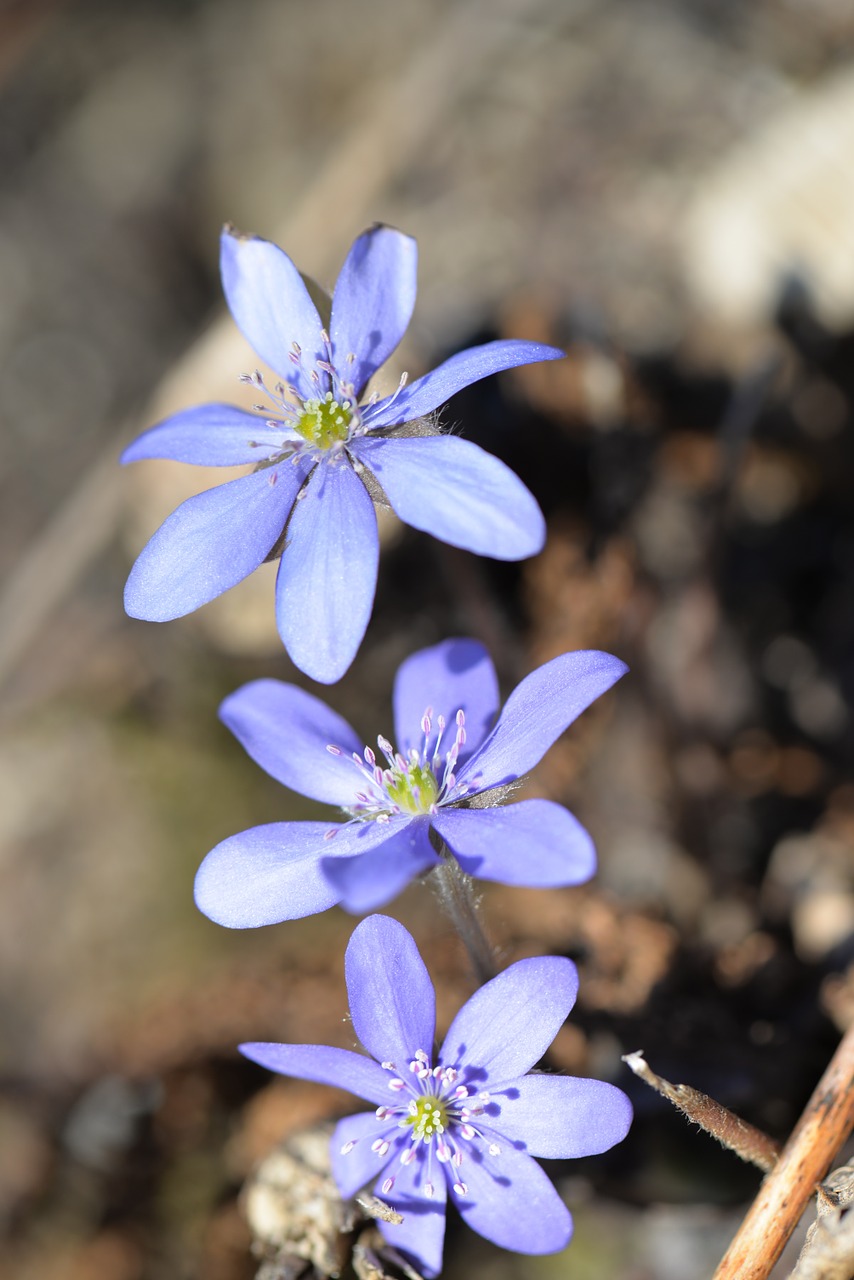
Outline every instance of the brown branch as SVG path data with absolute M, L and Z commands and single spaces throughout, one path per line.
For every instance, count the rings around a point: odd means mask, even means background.
M 854 1126 L 854 1029 L 853 1025 L 846 1033 L 773 1170 L 766 1179 L 712 1280 L 766 1280 L 817 1187 Z

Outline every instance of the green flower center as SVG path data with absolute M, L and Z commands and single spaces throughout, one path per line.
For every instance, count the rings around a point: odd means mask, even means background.
M 319 449 L 327 451 L 334 445 L 345 441 L 349 438 L 353 412 L 352 402 L 348 400 L 339 403 L 333 396 L 332 392 L 327 392 L 323 399 L 306 400 L 303 404 L 303 411 L 299 418 L 293 425 L 298 434 L 308 443 Z
M 412 1138 L 429 1143 L 435 1135 L 441 1135 L 447 1127 L 448 1119 L 444 1102 L 438 1097 L 431 1095 L 422 1095 L 411 1104 L 411 1110 L 401 1123 L 401 1127 L 410 1124 L 413 1128 Z
M 392 779 L 385 785 L 386 793 L 391 801 L 398 806 L 401 811 L 413 815 L 430 812 L 439 795 L 439 785 L 431 769 L 426 765 L 416 762 L 411 762 L 403 769 L 395 768 L 392 772 Z

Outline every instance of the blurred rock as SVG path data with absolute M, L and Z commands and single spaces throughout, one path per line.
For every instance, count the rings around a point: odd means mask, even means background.
M 854 320 L 854 253 L 850 250 L 854 217 L 854 173 L 849 159 L 854 152 L 854 69 L 845 66 L 812 87 L 789 95 L 790 99 L 726 153 L 698 184 L 681 232 L 686 276 L 699 309 L 712 312 L 720 323 L 748 327 L 761 326 L 771 317 L 788 280 L 802 281 L 824 323 L 837 331 Z

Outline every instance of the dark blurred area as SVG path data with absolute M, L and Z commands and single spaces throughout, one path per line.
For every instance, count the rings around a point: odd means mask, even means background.
M 319 1087 L 268 1078 L 234 1052 L 240 1039 L 350 1044 L 342 956 L 354 920 L 340 912 L 242 935 L 217 928 L 194 911 L 191 880 L 208 848 L 243 827 L 322 812 L 261 775 L 215 719 L 221 697 L 260 674 L 298 681 L 274 633 L 271 566 L 194 617 L 162 627 L 125 618 L 120 595 L 133 556 L 181 498 L 220 478 L 166 463 L 118 469 L 120 444 L 168 411 L 215 398 L 249 405 L 238 378 L 255 360 L 221 309 L 216 240 L 224 220 L 273 239 L 328 287 L 356 233 L 381 219 L 419 238 L 422 283 L 414 322 L 387 375 L 419 374 L 455 350 L 500 335 L 558 342 L 569 357 L 468 388 L 442 419 L 509 462 L 538 497 L 550 525 L 545 552 L 520 566 L 479 561 L 387 520 L 375 614 L 355 667 L 327 697 L 368 739 L 390 731 L 390 675 L 408 652 L 453 634 L 475 635 L 490 647 L 506 692 L 534 666 L 570 648 L 604 647 L 630 662 L 631 675 L 577 723 L 534 773 L 526 790 L 569 805 L 596 836 L 601 870 L 587 888 L 550 892 L 484 886 L 484 919 L 506 962 L 540 951 L 572 956 L 581 971 L 580 1003 L 554 1046 L 563 1069 L 612 1080 L 632 1094 L 637 1118 L 627 1143 L 601 1158 L 551 1169 L 577 1220 L 567 1253 L 538 1260 L 505 1254 L 450 1223 L 445 1275 L 584 1280 L 701 1280 L 712 1272 L 761 1177 L 691 1128 L 630 1076 L 619 1055 L 642 1047 L 656 1071 L 705 1090 L 778 1138 L 785 1138 L 854 1012 L 854 184 L 854 16 L 845 0 L 497 0 L 7 0 L 0 8 L 0 1275 L 15 1280 L 250 1280 L 259 1265 L 237 1194 L 244 1179 L 281 1138 L 347 1109 L 347 1099 Z M 472 990 L 463 958 L 428 887 L 416 884 L 388 908 L 414 932 L 437 984 L 443 1024 Z

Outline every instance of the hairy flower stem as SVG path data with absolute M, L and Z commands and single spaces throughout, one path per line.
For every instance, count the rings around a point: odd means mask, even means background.
M 774 1167 L 779 1156 L 780 1146 L 760 1130 L 751 1125 L 707 1095 L 684 1084 L 674 1084 L 655 1074 L 645 1061 L 642 1051 L 636 1051 L 621 1058 L 632 1071 L 691 1120 L 744 1160 L 768 1172 Z
M 495 977 L 498 971 L 494 949 L 487 939 L 480 922 L 478 908 L 472 889 L 472 879 L 462 869 L 443 843 L 439 850 L 443 861 L 432 873 L 442 907 L 465 945 L 472 969 L 480 986 Z

